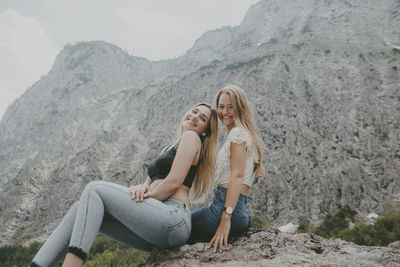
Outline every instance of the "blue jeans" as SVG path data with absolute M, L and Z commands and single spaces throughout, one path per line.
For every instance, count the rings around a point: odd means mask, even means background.
M 92 244 L 98 232 L 102 233 L 118 241 L 131 247 L 147 251 L 151 250 L 155 246 L 165 248 L 177 247 L 185 243 L 190 236 L 191 226 L 190 211 L 185 204 L 177 200 L 169 199 L 162 202 L 152 198 L 145 199 L 141 202 L 132 199 L 128 188 L 114 183 L 100 181 L 89 183 L 83 191 L 79 202 L 75 203 L 33 259 L 31 266 L 53 266 L 64 256 L 67 251 L 71 252 L 83 259 L 89 251 Z
M 192 232 L 191 239 L 211 239 L 214 235 L 220 223 L 222 214 L 224 208 L 227 189 L 223 187 L 217 187 L 213 201 L 209 206 L 192 211 Z M 231 225 L 230 234 L 237 234 L 251 226 L 252 221 L 251 198 L 240 193 L 239 198 L 231 219 Z

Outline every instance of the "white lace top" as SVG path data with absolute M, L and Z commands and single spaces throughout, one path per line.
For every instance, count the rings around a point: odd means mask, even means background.
M 252 145 L 251 135 L 243 128 L 235 127 L 230 132 L 226 141 L 218 152 L 217 157 L 216 164 L 215 181 L 217 185 L 223 184 L 229 182 L 231 172 L 230 167 L 230 146 L 231 142 L 239 144 L 246 142 L 246 160 L 244 174 L 242 183 L 247 185 L 251 187 L 255 176 L 253 172 L 254 164 L 257 159 L 255 156 L 256 154 Z

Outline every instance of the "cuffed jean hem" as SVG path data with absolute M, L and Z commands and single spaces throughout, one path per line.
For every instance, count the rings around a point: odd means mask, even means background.
M 69 247 L 67 251 L 70 253 L 74 254 L 75 255 L 84 261 L 85 261 L 87 254 L 88 253 L 86 253 L 80 248 L 75 247 L 71 246 L 72 247 Z

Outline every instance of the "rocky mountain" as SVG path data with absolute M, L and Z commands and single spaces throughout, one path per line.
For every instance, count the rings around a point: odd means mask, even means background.
M 38 81 L 10 106 L 0 123 L 0 246 L 16 240 L 48 234 L 55 227 L 72 203 L 78 199 L 81 191 L 88 181 L 101 179 L 113 181 L 126 185 L 141 182 L 146 174 L 146 165 L 165 145 L 174 140 L 176 127 L 187 108 L 199 101 L 213 102 L 213 97 L 222 86 L 232 83 L 241 86 L 249 96 L 263 144 L 266 176 L 255 185 L 252 194 L 254 211 L 266 217 L 275 225 L 307 219 L 317 222 L 332 210 L 347 204 L 363 214 L 373 213 L 382 214 L 390 207 L 400 203 L 400 2 L 396 0 L 383 0 L 321 1 L 313 0 L 295 1 L 263 0 L 251 7 L 240 26 L 223 28 L 204 33 L 182 57 L 156 62 L 130 55 L 115 46 L 99 41 L 65 46 L 56 59 L 50 72 Z M 226 134 L 221 128 L 222 137 Z
M 223 253 L 215 253 L 210 249 L 207 248 L 207 243 L 198 243 L 191 245 L 187 244 L 177 249 L 172 250 L 158 249 L 153 250 L 150 257 L 144 264 L 140 265 L 144 267 L 153 266 L 234 266 L 345 266 L 389 266 L 396 267 L 400 266 L 400 249 L 397 243 L 393 243 L 388 247 L 373 247 L 361 246 L 338 239 L 332 239 L 328 240 L 319 236 L 307 234 L 292 234 L 281 232 L 276 229 L 271 228 L 269 229 L 251 229 L 233 241 Z

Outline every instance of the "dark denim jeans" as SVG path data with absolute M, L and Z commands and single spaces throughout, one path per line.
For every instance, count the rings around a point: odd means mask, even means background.
M 192 229 L 191 240 L 202 239 L 211 239 L 214 235 L 220 223 L 225 201 L 227 189 L 223 187 L 217 187 L 213 201 L 209 206 L 192 211 Z M 230 234 L 237 234 L 251 226 L 252 221 L 251 198 L 240 193 L 239 198 L 231 219 L 231 227 Z

